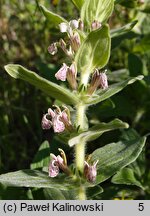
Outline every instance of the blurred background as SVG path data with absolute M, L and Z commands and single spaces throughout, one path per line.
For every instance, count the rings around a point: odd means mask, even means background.
M 36 72 L 47 79 L 55 81 L 54 74 L 65 60 L 64 54 L 60 51 L 58 55 L 52 56 L 48 53 L 47 48 L 52 42 L 57 41 L 61 36 L 58 29 L 52 28 L 51 23 L 45 19 L 39 7 L 39 3 L 43 5 L 54 12 L 59 14 L 69 20 L 79 18 L 79 14 L 72 1 L 62 0 L 0 0 L 0 84 L 0 174 L 21 169 L 29 168 L 38 149 L 44 140 L 49 140 L 50 147 L 53 142 L 52 148 L 54 152 L 57 147 L 51 131 L 42 131 L 41 126 L 41 117 L 54 102 L 51 98 L 27 83 L 20 80 L 14 80 L 4 72 L 4 65 L 11 63 L 19 64 L 27 68 Z M 139 20 L 133 30 L 115 38 L 112 41 L 112 49 L 110 61 L 108 66 L 110 83 L 121 81 L 125 79 L 129 76 L 136 76 L 142 74 L 145 76 L 144 80 L 127 87 L 121 92 L 114 96 L 109 100 L 90 108 L 88 113 L 91 123 L 94 121 L 109 121 L 116 117 L 129 123 L 132 129 L 126 132 L 129 134 L 136 133 L 141 136 L 149 134 L 150 124 L 150 40 L 150 4 L 148 0 L 116 0 L 117 3 L 113 14 L 109 21 L 110 27 L 112 29 L 121 27 L 135 20 Z M 109 181 L 102 186 L 107 189 L 105 195 L 98 197 L 100 199 L 112 199 L 127 191 L 127 197 L 148 199 L 150 198 L 150 187 L 148 183 L 150 176 L 149 170 L 150 166 L 150 152 L 149 137 L 148 137 L 142 161 L 144 169 L 142 179 L 146 182 L 147 188 L 145 193 L 140 191 L 136 188 L 132 189 L 119 186 L 112 186 Z M 35 190 L 20 188 L 8 188 L 0 185 L 0 199 L 33 199 L 40 199 L 48 198 L 41 188 L 41 194 Z M 116 131 L 102 136 L 100 141 L 101 145 L 116 141 L 120 138 L 125 136 L 125 131 Z M 92 152 L 95 148 L 92 142 L 88 147 L 87 152 Z M 72 155 L 72 149 L 65 148 L 68 154 Z M 108 193 L 107 188 L 109 188 L 109 193 L 112 189 L 112 194 Z M 99 139 L 95 142 L 99 143 Z

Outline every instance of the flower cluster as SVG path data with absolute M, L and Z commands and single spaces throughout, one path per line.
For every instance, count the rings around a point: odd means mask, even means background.
M 78 29 L 81 31 L 85 30 L 84 29 L 84 23 L 80 20 L 71 20 L 69 23 L 65 22 L 63 22 L 59 24 L 60 32 L 65 33 L 67 33 L 69 38 L 69 45 L 68 49 L 67 46 L 64 40 L 62 39 L 61 38 L 59 42 L 52 43 L 48 48 L 49 53 L 53 55 L 57 53 L 58 49 L 57 47 L 61 47 L 61 48 L 65 53 L 65 54 L 71 58 L 71 61 L 74 57 L 74 55 L 78 50 L 81 44 L 80 36 L 77 30 Z M 78 85 L 77 84 L 77 67 L 75 62 L 73 61 L 70 67 L 65 62 L 55 75 L 56 79 L 58 80 L 65 81 L 67 80 L 72 90 L 77 90 Z M 96 69 L 92 78 L 90 85 L 88 89 L 88 94 L 90 95 L 94 93 L 99 87 L 103 89 L 107 89 L 108 85 L 107 76 L 105 72 L 100 72 Z M 101 28 L 102 24 L 98 21 L 94 20 L 91 24 L 91 30 L 93 31 L 98 29 Z
M 50 177 L 54 177 L 58 176 L 58 175 L 60 171 L 61 170 L 67 174 L 67 175 L 71 175 L 71 171 L 69 169 L 67 165 L 67 162 L 65 154 L 63 150 L 59 150 L 61 151 L 62 158 L 60 155 L 56 156 L 54 154 L 50 154 L 51 160 L 50 159 L 49 170 L 49 175 Z M 84 166 L 84 176 L 89 182 L 94 183 L 96 179 L 97 173 L 96 167 L 98 162 L 98 159 L 97 161 L 92 164 L 94 165 L 89 165 L 87 161 L 83 162 L 85 163 Z
M 66 107 L 62 112 L 61 110 L 58 106 L 54 106 L 57 108 L 55 110 L 54 108 L 54 112 L 51 108 L 48 109 L 48 113 L 44 114 L 42 119 L 42 123 L 41 124 L 43 129 L 50 129 L 52 126 L 54 131 L 56 133 L 61 133 L 65 131 L 65 129 L 68 130 L 72 130 L 72 125 L 70 119 L 70 113 L 68 108 Z
M 56 73 L 55 76 L 57 80 L 63 81 L 63 82 L 67 80 L 72 90 L 78 90 L 77 75 L 77 66 L 74 60 L 75 55 L 80 47 L 81 43 L 81 33 L 84 29 L 84 23 L 80 20 L 72 20 L 69 22 L 63 22 L 59 24 L 60 32 L 67 34 L 69 41 L 65 42 L 62 38 L 57 42 L 52 43 L 48 48 L 48 52 L 53 55 L 54 55 L 58 52 L 58 48 L 61 48 L 64 52 L 70 59 L 72 63 L 68 66 L 65 62 L 61 67 Z M 49 129 L 52 127 L 55 133 L 61 133 L 66 130 L 71 131 L 73 128 L 72 124 L 70 120 L 70 114 L 68 108 L 65 107 L 63 111 L 56 105 L 54 111 L 49 107 L 47 114 L 43 115 L 42 122 L 42 129 Z M 53 154 L 51 154 L 51 158 L 49 166 L 49 177 L 55 177 L 59 174 L 60 170 L 67 174 L 67 175 L 71 175 L 71 172 L 67 165 L 67 162 L 65 154 L 62 149 L 61 151 L 60 149 L 61 155 L 56 156 Z M 108 83 L 107 78 L 106 71 L 101 72 L 97 69 L 95 69 L 90 82 L 85 90 L 88 95 L 92 95 L 98 88 L 104 89 L 104 90 L 108 88 Z M 86 179 L 91 183 L 95 182 L 96 178 L 97 172 L 96 168 L 98 161 L 94 162 L 91 166 L 86 160 L 84 163 L 84 169 L 83 174 Z M 94 31 L 101 28 L 102 24 L 95 20 L 91 24 L 90 31 Z

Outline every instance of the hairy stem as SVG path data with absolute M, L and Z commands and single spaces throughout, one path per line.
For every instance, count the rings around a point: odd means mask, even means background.
M 82 142 L 78 143 L 75 147 L 76 161 L 76 167 L 78 172 L 82 174 L 83 174 L 84 165 L 85 155 L 85 143 L 81 141 Z M 81 127 L 78 129 L 80 130 L 84 130 L 85 120 L 85 106 L 83 104 L 79 104 L 77 107 L 77 118 L 76 123 L 77 121 L 77 126 Z
M 86 200 L 86 198 L 85 187 L 81 185 L 79 189 L 79 193 L 78 196 L 79 200 Z
M 79 142 L 75 147 L 76 163 L 76 169 L 79 174 L 83 175 L 84 168 L 85 152 L 85 142 L 81 141 L 80 140 L 80 144 Z M 85 126 L 85 110 L 86 112 L 85 107 L 86 109 L 85 105 L 81 104 L 80 103 L 77 107 L 77 117 L 76 122 L 77 120 L 77 126 L 80 126 L 80 130 L 84 130 Z M 79 199 L 84 200 L 86 199 L 85 190 L 84 186 L 81 185 L 79 188 L 79 195 L 78 193 Z

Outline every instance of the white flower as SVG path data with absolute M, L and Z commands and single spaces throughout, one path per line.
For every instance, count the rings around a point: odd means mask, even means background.
M 69 25 L 67 23 L 63 22 L 59 24 L 60 32 L 62 32 L 63 33 L 68 31 L 68 29 Z

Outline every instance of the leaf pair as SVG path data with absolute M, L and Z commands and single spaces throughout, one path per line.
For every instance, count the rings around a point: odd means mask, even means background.
M 25 68 L 19 65 L 11 64 L 5 65 L 5 69 L 9 75 L 16 79 L 21 79 L 26 81 L 43 91 L 47 94 L 54 98 L 59 100 L 67 104 L 70 104 L 75 105 L 81 100 L 79 96 L 75 93 L 74 93 L 67 89 L 61 86 L 47 80 L 41 77 L 37 74 L 32 71 L 28 70 Z M 98 94 L 93 97 L 89 97 L 89 96 L 84 98 L 84 102 L 88 105 L 90 105 L 95 104 L 107 99 L 120 91 L 128 85 L 131 84 L 136 81 L 139 80 L 143 79 L 143 75 L 133 78 L 129 78 L 126 80 L 110 86 L 107 90 L 101 90 Z
M 144 146 L 146 138 L 142 137 L 138 138 L 128 141 L 121 141 L 117 143 L 112 143 L 105 146 L 96 150 L 92 153 L 91 158 L 94 161 L 99 160 L 97 167 L 98 174 L 96 182 L 93 185 L 85 183 L 85 187 L 86 187 L 88 191 L 92 187 L 104 181 L 114 175 L 117 171 L 135 161 L 141 152 Z M 41 171 L 35 170 L 21 170 L 16 172 L 12 172 L 5 174 L 0 175 L 0 183 L 5 184 L 10 186 L 25 187 L 48 188 L 68 191 L 69 190 L 76 190 L 79 186 L 79 182 L 74 180 L 71 178 L 65 177 L 65 175 L 60 175 L 55 178 L 49 178 L 47 173 Z M 133 178 L 132 174 L 128 169 L 128 174 Z M 116 177 L 114 177 L 113 181 L 116 182 Z M 102 193 L 102 189 L 98 191 Z

